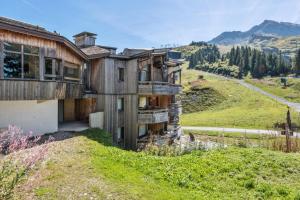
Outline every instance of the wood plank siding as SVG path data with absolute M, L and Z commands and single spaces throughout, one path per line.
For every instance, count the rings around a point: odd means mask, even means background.
M 2 79 L 0 82 L 0 100 L 47 100 L 58 99 L 81 98 L 83 95 L 83 85 L 78 83 L 65 82 L 49 81 L 24 80 L 18 80 Z

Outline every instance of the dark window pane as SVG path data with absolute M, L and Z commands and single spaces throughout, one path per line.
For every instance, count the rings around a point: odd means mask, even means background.
M 45 59 L 45 74 L 50 75 L 52 75 L 52 59 L 46 58 Z
M 124 81 L 124 68 L 119 68 L 119 81 Z
M 37 47 L 30 46 L 24 45 L 24 53 L 26 53 L 38 55 L 39 53 L 39 48 Z
M 22 69 L 21 64 L 21 54 L 9 53 L 6 52 L 5 54 L 4 63 L 4 77 L 7 78 L 21 78 Z
M 20 44 L 16 44 L 4 42 L 4 49 L 7 51 L 21 52 L 21 45 Z
M 39 78 L 39 58 L 38 56 L 24 55 L 24 78 L 37 79 Z
M 74 78 L 79 79 L 80 69 L 79 71 L 79 66 L 74 64 L 69 63 L 65 63 L 64 70 L 64 76 L 70 78 Z
M 55 74 L 58 75 L 60 74 L 61 60 L 55 60 Z

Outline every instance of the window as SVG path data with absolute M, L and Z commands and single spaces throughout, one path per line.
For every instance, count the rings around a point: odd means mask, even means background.
M 65 79 L 70 80 L 79 81 L 80 79 L 80 66 L 72 63 L 66 62 L 65 61 L 64 70 L 64 75 Z
M 119 111 L 123 111 L 124 109 L 124 98 L 118 98 L 117 103 L 118 112 Z
M 119 81 L 124 81 L 124 68 L 118 68 L 118 77 Z
M 56 59 L 52 58 L 45 58 L 45 79 L 48 80 L 54 80 L 58 79 L 58 77 L 60 73 L 61 60 Z
M 22 78 L 22 73 L 21 58 L 21 54 L 14 53 L 10 53 L 6 52 L 3 54 L 5 55 L 4 60 L 4 77 L 7 78 Z
M 143 136 L 147 135 L 147 125 L 139 125 L 139 129 L 137 130 L 139 130 L 138 135 L 139 137 L 143 137 Z
M 123 140 L 124 140 L 124 127 L 119 127 L 118 130 L 118 134 L 117 132 L 118 136 L 118 141 Z
M 37 47 L 30 46 L 11 43 L 5 42 L 4 45 L 4 77 L 7 78 L 21 78 L 38 79 L 39 77 L 39 48 Z
M 39 77 L 39 58 L 38 56 L 28 55 L 24 54 L 24 78 L 35 79 Z
M 139 108 L 141 109 L 145 109 L 147 106 L 147 97 L 139 97 Z
M 52 63 L 52 59 L 50 58 L 45 58 L 45 75 L 52 75 L 53 74 L 52 69 L 53 68 Z

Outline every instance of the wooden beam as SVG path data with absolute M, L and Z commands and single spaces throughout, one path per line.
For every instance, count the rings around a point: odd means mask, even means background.
M 56 60 L 54 59 L 52 59 L 52 75 L 55 76 L 56 76 L 56 67 L 55 69 L 56 64 Z M 57 78 L 52 78 L 52 80 L 55 80 Z
M 62 59 L 61 64 L 59 68 L 59 74 L 61 78 L 61 80 L 64 80 L 64 69 L 65 61 L 63 60 Z
M 0 79 L 3 79 L 4 77 L 4 42 L 2 41 L 0 41 Z
M 40 80 L 44 80 L 45 68 L 45 59 L 44 61 L 45 55 L 45 48 L 40 48 L 39 53 L 39 78 Z

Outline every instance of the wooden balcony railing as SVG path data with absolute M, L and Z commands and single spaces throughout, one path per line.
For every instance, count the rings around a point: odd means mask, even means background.
M 34 80 L 20 79 L 0 79 L 0 100 L 47 100 L 58 99 L 77 98 L 81 98 L 83 94 L 84 90 L 83 84 L 73 82 L 59 81 L 51 81 L 53 80 L 47 81 Z
M 138 122 L 141 124 L 151 124 L 156 123 L 167 122 L 168 120 L 168 109 L 157 109 L 153 110 L 139 110 L 138 113 Z
M 170 83 L 166 82 L 147 81 L 140 81 L 139 84 L 138 88 L 138 92 L 139 94 L 150 95 L 156 94 L 157 95 L 172 95 L 179 94 L 182 90 L 182 86 L 180 85 Z

